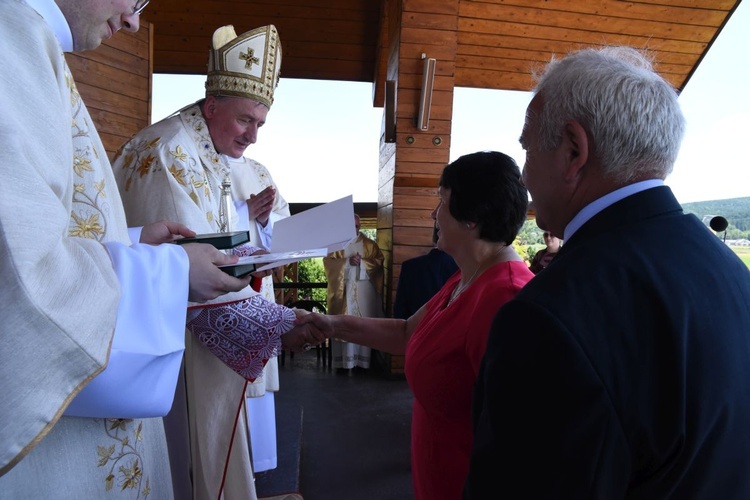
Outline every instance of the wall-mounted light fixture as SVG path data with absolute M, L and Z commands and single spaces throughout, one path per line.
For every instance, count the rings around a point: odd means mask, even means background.
M 385 102 L 384 117 L 385 121 L 384 142 L 389 143 L 394 143 L 396 140 L 396 110 L 397 104 L 396 85 L 396 81 L 392 80 L 387 80 L 385 90 Z
M 430 108 L 431 108 L 436 62 L 436 58 L 428 58 L 423 52 L 422 57 L 424 61 L 424 66 L 422 83 L 417 120 L 417 128 L 423 131 L 427 131 L 429 127 Z

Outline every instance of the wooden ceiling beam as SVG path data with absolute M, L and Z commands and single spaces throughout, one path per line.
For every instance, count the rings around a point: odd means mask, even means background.
M 462 37 L 457 48 L 457 56 L 496 57 L 526 61 L 529 65 L 548 62 L 550 54 L 564 54 L 581 46 L 565 42 L 556 44 L 551 44 L 546 41 L 529 39 L 524 40 L 523 46 L 511 46 L 510 44 L 519 40 L 515 38 L 499 36 L 479 35 Z M 682 65 L 690 65 L 694 64 L 696 53 L 662 51 L 655 54 L 658 63 Z M 501 42 L 493 45 L 493 41 Z M 483 41 L 477 37 L 483 37 Z
M 736 0 L 637 0 L 630 1 L 622 0 L 555 0 L 552 4 L 547 0 L 469 0 L 469 2 L 491 4 L 497 6 L 521 6 L 533 8 L 546 9 L 554 8 L 559 10 L 588 12 L 599 10 L 613 9 L 617 11 L 627 11 L 636 10 L 650 4 L 655 7 L 662 7 L 667 9 L 678 8 L 713 10 L 720 10 L 724 11 L 731 10 L 735 4 Z
M 708 44 L 716 32 L 715 28 L 686 25 L 667 25 L 663 23 L 655 23 L 662 28 L 649 30 L 639 24 L 637 29 L 632 23 L 621 22 L 619 27 L 590 23 L 582 23 L 566 26 L 527 24 L 510 21 L 482 20 L 462 17 L 459 21 L 459 31 L 469 33 L 499 34 L 524 38 L 565 41 L 576 43 L 596 44 L 611 43 L 611 39 L 633 39 L 637 47 L 654 46 L 648 40 L 656 40 L 659 47 L 665 42 L 670 42 L 690 44 Z
M 726 16 L 726 11 L 731 8 L 734 0 L 719 2 L 708 1 L 708 7 L 688 7 L 662 2 L 650 4 L 646 2 L 626 2 L 618 0 L 583 1 L 579 0 L 558 0 L 512 1 L 484 0 L 461 2 L 460 17 L 475 17 L 487 19 L 511 19 L 521 22 L 523 17 L 528 17 L 531 12 L 538 12 L 535 18 L 552 16 L 551 22 L 555 22 L 559 13 L 568 17 L 587 14 L 609 19 L 625 19 L 629 21 L 660 21 L 672 24 L 690 24 L 702 26 L 720 26 Z M 504 9 L 499 9 L 500 3 Z

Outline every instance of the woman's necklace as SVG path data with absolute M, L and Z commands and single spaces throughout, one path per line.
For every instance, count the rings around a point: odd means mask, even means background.
M 453 291 L 446 305 L 450 305 L 457 297 L 467 289 L 480 274 L 480 271 L 485 270 L 495 263 L 499 262 L 501 254 L 508 246 L 503 246 L 496 254 L 482 262 L 479 265 L 472 276 L 460 286 L 457 286 Z
M 457 286 L 453 291 L 448 301 L 447 305 L 449 305 L 472 283 L 478 274 L 480 270 L 483 266 L 479 265 L 474 273 L 470 279 L 462 284 L 461 286 Z

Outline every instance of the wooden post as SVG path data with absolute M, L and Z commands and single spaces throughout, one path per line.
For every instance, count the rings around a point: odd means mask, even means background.
M 431 213 L 437 203 L 437 184 L 442 170 L 449 160 L 456 58 L 459 0 L 437 2 L 426 0 L 386 0 L 384 18 L 387 24 L 381 31 L 381 47 L 387 47 L 385 79 L 396 81 L 395 142 L 385 142 L 385 120 L 381 138 L 378 213 L 378 243 L 386 256 L 385 289 L 386 312 L 390 315 L 402 261 L 428 252 L 432 245 L 432 226 Z M 417 127 L 425 64 L 423 56 L 435 59 L 435 71 L 428 125 L 425 131 Z M 403 373 L 403 356 L 390 356 L 391 373 Z

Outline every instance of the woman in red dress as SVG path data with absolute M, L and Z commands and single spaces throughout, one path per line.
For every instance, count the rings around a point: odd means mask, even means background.
M 416 500 L 459 500 L 468 471 L 472 441 L 471 416 L 472 392 L 484 351 L 491 322 L 499 308 L 519 291 L 534 276 L 512 247 L 512 243 L 526 218 L 528 194 L 520 179 L 520 170 L 512 158 L 499 152 L 481 152 L 463 156 L 444 168 L 439 184 L 438 203 L 432 214 L 438 229 L 437 247 L 452 256 L 459 269 L 433 298 L 407 320 L 314 315 L 309 315 L 297 321 L 303 323 L 312 322 L 328 336 L 364 345 L 393 354 L 405 354 L 405 375 L 414 395 L 412 423 L 412 476 Z

